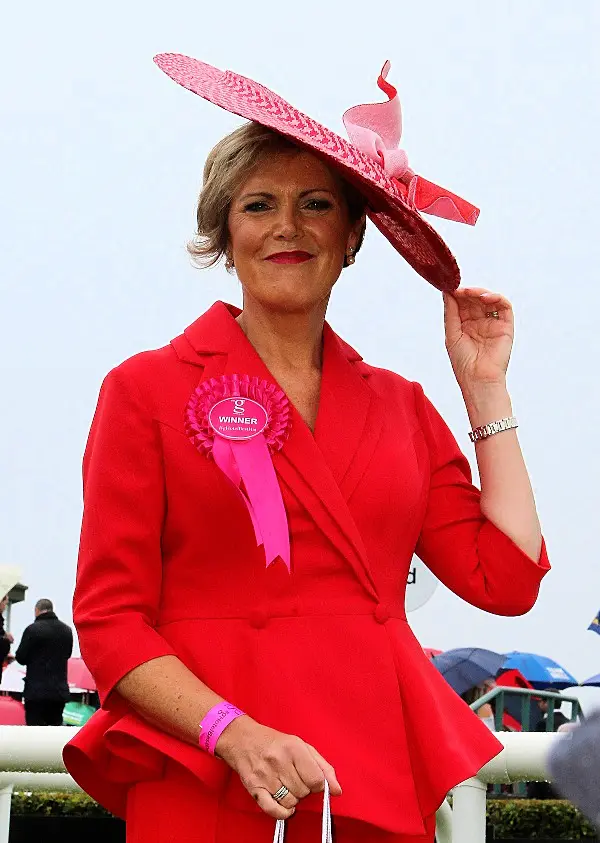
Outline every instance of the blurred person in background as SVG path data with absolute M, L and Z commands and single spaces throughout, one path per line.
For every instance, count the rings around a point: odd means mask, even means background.
M 462 699 L 470 706 L 479 699 L 490 691 L 496 686 L 495 680 L 491 678 L 470 689 L 461 695 Z M 482 721 L 491 731 L 495 731 L 495 710 L 493 705 L 488 702 L 480 706 L 475 712 Z
M 39 599 L 35 606 L 35 621 L 25 629 L 20 643 L 15 655 L 16 661 L 27 667 L 24 689 L 24 700 L 27 725 L 55 726 L 62 725 L 63 709 L 70 696 L 67 678 L 67 663 L 72 654 L 73 642 L 73 635 L 70 627 L 58 619 L 53 610 L 53 603 L 47 599 Z
M 549 700 L 546 698 L 540 698 L 537 703 L 542 715 L 535 727 L 535 732 L 557 731 L 561 727 L 570 723 L 569 719 L 560 711 L 561 701 L 556 699 L 555 704 L 553 726 L 552 730 L 548 728 L 548 718 Z M 538 782 L 529 782 L 527 785 L 527 793 L 530 799 L 554 799 L 558 798 L 556 791 L 550 783 L 543 781 Z M 557 693 L 556 688 L 547 688 L 543 691 Z
M 600 831 L 600 776 L 598 762 L 600 755 L 600 711 L 596 711 L 585 720 L 578 725 L 568 724 L 574 727 L 569 734 L 555 743 L 551 750 L 548 762 L 549 771 L 553 778 L 556 789 L 564 796 L 572 801 Z
M 558 731 L 559 727 L 570 722 L 568 718 L 560 711 L 562 700 L 555 700 L 554 713 L 553 728 L 548 730 L 548 716 L 549 702 L 548 698 L 540 698 L 537 703 L 542 715 L 535 727 L 535 731 L 541 732 L 548 731 Z M 552 688 L 547 688 L 543 690 L 552 693 L 557 693 L 556 689 Z
M 5 631 L 4 620 L 4 612 L 8 603 L 8 597 L 6 594 L 0 601 L 0 665 L 4 668 L 4 664 L 8 657 L 11 645 L 15 641 L 11 633 Z

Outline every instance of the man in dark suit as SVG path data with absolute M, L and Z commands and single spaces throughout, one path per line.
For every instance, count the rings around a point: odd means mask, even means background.
M 538 701 L 538 706 L 543 715 L 535 726 L 535 731 L 541 732 L 548 731 L 557 731 L 560 726 L 571 721 L 560 711 L 561 703 L 560 699 L 556 700 L 554 708 L 553 729 L 549 729 L 548 715 L 549 703 L 547 698 L 540 698 Z M 557 693 L 556 689 L 546 687 L 545 691 Z
M 53 610 L 53 603 L 47 599 L 41 599 L 35 605 L 35 621 L 24 630 L 21 642 L 15 654 L 15 658 L 19 663 L 27 666 L 24 694 L 26 725 L 62 725 L 63 707 L 70 697 L 67 679 L 67 663 L 72 654 L 73 636 L 71 628 L 59 620 Z

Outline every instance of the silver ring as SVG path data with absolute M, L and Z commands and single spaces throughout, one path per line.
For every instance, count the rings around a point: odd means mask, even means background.
M 486 312 L 486 317 L 498 319 L 499 317 L 499 312 L 497 311 Z
M 271 794 L 274 800 L 279 801 L 287 796 L 290 792 L 288 788 L 283 784 L 274 794 Z

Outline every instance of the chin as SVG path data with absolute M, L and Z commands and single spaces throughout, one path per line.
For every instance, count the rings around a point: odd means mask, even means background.
M 246 288 L 249 294 L 263 307 L 267 310 L 284 313 L 308 313 L 322 306 L 329 298 L 332 287 L 316 290 L 307 290 L 305 285 L 295 283 L 293 284 L 278 284 L 268 289 L 263 288 L 257 289 Z
M 283 292 L 280 294 L 257 299 L 262 306 L 271 311 L 292 314 L 309 313 L 320 307 L 329 298 L 330 292 L 330 291 L 322 295 L 312 297 L 304 295 L 298 295 L 297 292 Z
M 326 304 L 339 274 L 330 266 L 320 266 L 318 262 L 310 262 L 296 266 L 280 267 L 272 266 L 248 267 L 247 275 L 238 269 L 238 277 L 245 292 L 262 307 L 269 311 L 293 314 L 310 313 Z

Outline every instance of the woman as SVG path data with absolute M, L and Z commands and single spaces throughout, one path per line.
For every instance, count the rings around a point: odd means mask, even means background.
M 491 691 L 496 685 L 495 680 L 489 679 L 471 688 L 460 696 L 470 706 L 483 696 Z M 495 720 L 495 710 L 493 705 L 489 703 L 484 703 L 477 708 L 476 714 L 491 731 L 496 731 Z
M 83 655 L 97 681 L 102 706 L 65 750 L 65 764 L 86 791 L 127 821 L 129 841 L 266 841 L 273 838 L 273 819 L 288 819 L 290 843 L 318 839 L 325 781 L 330 785 L 338 842 L 409 843 L 433 840 L 435 811 L 452 785 L 472 775 L 501 749 L 497 740 L 450 688 L 425 656 L 405 621 L 404 587 L 415 550 L 445 584 L 477 607 L 510 616 L 529 611 L 548 566 L 529 481 L 512 421 L 483 429 L 490 422 L 513 417 L 504 379 L 512 341 L 512 310 L 505 298 L 476 288 L 444 294 L 447 348 L 475 435 L 482 493 L 471 486 L 468 463 L 419 385 L 368 364 L 323 321 L 332 287 L 359 252 L 367 214 L 420 273 L 441 289 L 455 290 L 459 273 L 449 251 L 417 211 L 420 205 L 471 221 L 477 209 L 410 172 L 403 152 L 388 147 L 399 134 L 397 96 L 382 74 L 379 81 L 390 101 L 349 111 L 355 144 L 348 144 L 255 83 L 176 55 L 157 58 L 172 78 L 252 121 L 219 142 L 209 157 L 197 210 L 198 235 L 191 250 L 201 263 L 224 258 L 243 286 L 243 310 L 218 302 L 165 348 L 137 355 L 110 372 L 102 388 L 84 460 L 85 504 L 74 611 Z M 377 161 L 370 157 L 361 122 L 373 133 L 379 107 L 384 109 Z

